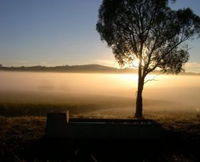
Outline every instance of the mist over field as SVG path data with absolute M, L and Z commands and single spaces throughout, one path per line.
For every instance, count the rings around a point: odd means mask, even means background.
M 134 107 L 137 83 L 137 74 L 121 74 L 99 73 L 98 74 L 92 73 L 73 73 L 29 72 L 0 72 L 0 104 L 9 103 L 17 103 L 46 104 L 63 104 L 84 105 L 90 107 L 90 112 L 97 112 L 101 114 L 106 113 L 130 113 L 134 111 Z M 156 81 L 149 82 L 145 85 L 143 99 L 144 97 L 144 109 L 151 111 L 187 111 L 196 112 L 197 108 L 200 108 L 200 76 L 190 75 L 161 75 L 155 76 L 151 75 L 146 79 L 150 79 L 154 78 Z

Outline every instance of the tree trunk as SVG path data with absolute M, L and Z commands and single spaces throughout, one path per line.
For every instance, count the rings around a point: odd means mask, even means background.
M 142 78 L 138 80 L 140 80 L 138 83 L 138 88 L 137 92 L 136 105 L 135 118 L 143 118 L 143 102 L 142 95 L 144 83 L 143 79 Z
M 137 91 L 136 104 L 135 118 L 143 118 L 143 102 L 142 95 L 144 84 L 144 76 L 142 74 L 142 69 L 141 60 L 139 64 L 138 75 L 138 87 Z

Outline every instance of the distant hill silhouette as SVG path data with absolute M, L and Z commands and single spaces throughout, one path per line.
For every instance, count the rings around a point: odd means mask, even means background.
M 82 72 L 95 73 L 99 72 L 100 73 L 137 73 L 137 69 L 129 68 L 124 69 L 120 69 L 112 67 L 96 64 L 86 64 L 84 65 L 72 65 L 56 66 L 48 67 L 39 65 L 35 66 L 27 66 L 12 67 L 14 66 L 9 67 L 5 67 L 1 65 L 0 67 L 0 71 L 20 71 L 45 72 Z M 199 73 L 185 72 L 181 74 L 192 75 L 200 75 Z M 153 72 L 156 73 L 160 73 L 158 72 Z
M 106 66 L 95 64 L 88 64 L 84 65 L 68 65 L 60 66 L 48 67 L 39 65 L 37 66 L 31 66 L 27 67 L 23 66 L 17 67 L 8 67 L 0 66 L 0 70 L 3 71 L 28 71 L 49 72 L 112 72 L 110 73 L 115 72 L 136 72 L 136 70 L 134 69 L 119 69 L 112 67 Z

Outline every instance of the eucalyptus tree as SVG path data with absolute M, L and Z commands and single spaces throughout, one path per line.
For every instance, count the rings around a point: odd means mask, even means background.
M 98 21 L 96 25 L 96 28 L 100 35 L 102 40 L 107 42 L 107 45 L 112 48 L 113 53 L 120 66 L 131 65 L 133 64 L 134 60 L 139 59 L 138 72 L 138 84 L 136 102 L 136 106 L 135 117 L 139 118 L 143 118 L 143 107 L 142 94 L 147 75 L 155 70 L 158 70 L 164 73 L 172 73 L 177 74 L 183 70 L 183 64 L 187 62 L 189 57 L 189 54 L 187 46 L 187 41 L 196 38 L 200 36 L 200 17 L 193 13 L 193 11 L 189 8 L 174 10 L 169 6 L 169 0 L 103 0 L 99 10 Z

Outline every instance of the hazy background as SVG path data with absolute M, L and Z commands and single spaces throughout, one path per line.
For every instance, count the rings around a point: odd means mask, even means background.
M 95 111 L 93 112 L 103 114 L 106 113 L 130 113 L 134 111 L 137 82 L 137 74 L 107 74 L 83 73 L 74 73 L 30 72 L 0 72 L 0 103 L 13 103 L 50 104 L 60 104 L 87 105 L 84 107 L 91 107 L 90 112 Z M 186 111 L 195 112 L 200 106 L 200 76 L 190 75 L 160 75 L 155 78 L 157 81 L 152 81 L 145 84 L 144 93 L 144 109 L 147 111 Z M 153 78 L 156 76 L 150 75 L 149 78 Z
M 96 29 L 96 25 L 98 18 L 98 10 L 103 0 L 0 0 L 0 64 L 7 66 L 32 66 L 36 65 L 53 66 L 64 65 L 68 64 L 72 65 L 83 64 L 98 64 L 116 67 L 119 67 L 113 56 L 111 49 L 107 47 L 106 42 L 101 42 L 100 37 Z M 187 42 L 189 45 L 190 59 L 186 66 L 186 71 L 196 72 L 200 72 L 200 57 L 199 53 L 200 49 L 200 39 Z M 200 12 L 199 8 L 200 4 L 200 0 L 177 0 L 176 3 L 170 3 L 170 7 L 174 9 L 185 8 L 190 7 L 194 12 L 196 14 L 200 16 Z

